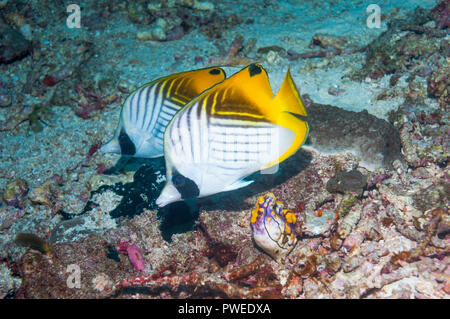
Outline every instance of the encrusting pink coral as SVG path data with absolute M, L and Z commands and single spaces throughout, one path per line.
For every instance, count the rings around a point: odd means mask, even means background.
M 143 257 L 141 251 L 137 245 L 133 243 L 128 243 L 130 242 L 122 240 L 118 242 L 117 247 L 116 247 L 119 252 L 120 253 L 127 254 L 134 268 L 138 270 L 138 271 L 142 271 L 146 269 Z

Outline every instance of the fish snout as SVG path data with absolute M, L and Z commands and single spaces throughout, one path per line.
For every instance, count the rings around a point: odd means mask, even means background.
M 178 190 L 177 190 L 173 184 L 167 184 L 162 191 L 159 197 L 157 198 L 156 203 L 159 207 L 163 207 L 173 202 L 175 202 L 181 200 L 181 195 Z
M 121 151 L 120 146 L 118 140 L 114 138 L 107 143 L 103 145 L 99 148 L 99 151 L 102 153 L 110 153 L 121 154 Z

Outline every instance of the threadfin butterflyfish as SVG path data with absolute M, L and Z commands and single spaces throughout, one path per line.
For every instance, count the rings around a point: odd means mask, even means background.
M 160 78 L 142 86 L 129 95 L 122 106 L 119 125 L 113 138 L 99 150 L 105 153 L 115 153 L 127 156 L 150 158 L 163 156 L 163 138 L 166 127 L 174 115 L 192 99 L 207 89 L 224 80 L 226 76 L 222 68 L 215 67 L 189 71 Z
M 253 182 L 243 179 L 259 170 L 269 168 L 285 160 L 296 152 L 303 144 L 308 134 L 308 124 L 303 119 L 307 114 L 289 70 L 278 93 L 274 98 L 266 71 L 259 64 L 251 64 L 222 82 L 207 90 L 187 104 L 171 121 L 167 127 L 164 137 L 164 150 L 166 165 L 166 184 L 156 202 L 160 207 L 176 201 L 194 197 L 202 197 L 247 186 Z

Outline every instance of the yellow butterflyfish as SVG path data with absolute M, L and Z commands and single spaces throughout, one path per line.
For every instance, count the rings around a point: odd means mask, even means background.
M 187 104 L 184 109 L 177 113 L 168 125 L 164 137 L 164 152 L 166 163 L 167 184 L 156 202 L 160 207 L 172 202 L 193 197 L 202 197 L 225 191 L 233 190 L 249 185 L 253 181 L 245 181 L 244 178 L 261 169 L 267 168 L 282 162 L 297 151 L 305 141 L 308 133 L 308 123 L 295 115 L 308 116 L 289 70 L 278 93 L 274 98 L 266 71 L 259 64 L 251 64 L 222 82 L 205 91 Z
M 163 137 L 167 125 L 176 113 L 181 109 L 192 99 L 207 89 L 224 80 L 226 76 L 223 69 L 216 67 L 188 71 L 160 78 L 142 86 L 129 95 L 122 107 L 119 124 L 114 138 L 100 149 L 103 153 L 115 153 L 127 156 L 150 158 L 163 156 Z

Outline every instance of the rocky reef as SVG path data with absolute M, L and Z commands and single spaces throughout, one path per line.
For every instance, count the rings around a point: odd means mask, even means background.
M 346 151 L 351 151 L 361 158 L 364 164 L 369 168 L 392 167 L 393 160 L 401 159 L 401 145 L 399 133 L 389 122 L 378 118 L 364 111 L 358 113 L 350 111 L 343 110 L 337 107 L 329 105 L 322 105 L 311 102 L 305 96 L 308 114 L 308 122 L 310 126 L 310 142 L 306 145 L 325 153 L 334 153 Z

